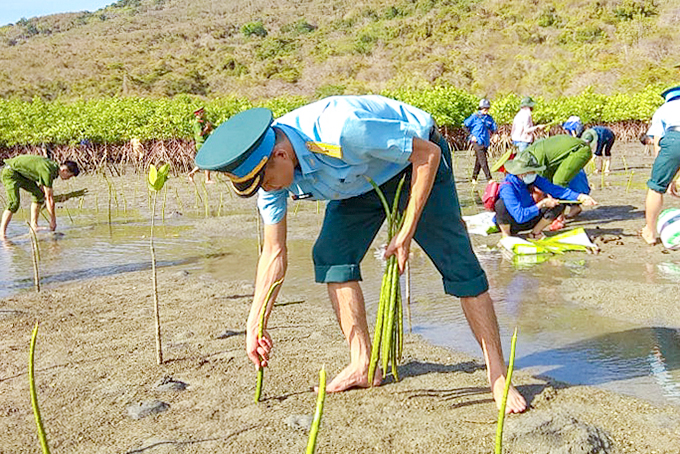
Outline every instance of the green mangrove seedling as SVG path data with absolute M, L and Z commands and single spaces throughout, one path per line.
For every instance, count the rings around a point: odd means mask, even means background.
M 388 260 L 383 276 L 376 319 L 371 355 L 369 366 L 368 378 L 372 383 L 379 359 L 382 357 L 383 378 L 387 373 L 388 368 L 391 364 L 391 371 L 395 380 L 399 380 L 397 365 L 401 358 L 403 346 L 403 316 L 401 292 L 399 277 L 398 261 L 396 255 L 392 255 Z M 403 215 L 398 208 L 401 193 L 405 180 L 403 176 L 396 190 L 393 205 L 391 209 L 384 195 L 376 183 L 369 178 L 369 182 L 374 188 L 385 210 L 388 226 L 388 244 L 399 230 L 403 222 Z
M 327 377 L 325 368 L 323 365 L 319 373 L 319 384 L 316 408 L 310 432 L 306 452 L 306 454 L 313 454 L 315 451 L 317 438 L 323 413 L 326 393 L 326 381 Z
M 495 449 L 495 454 L 502 454 L 502 442 L 506 405 L 513 371 L 517 336 L 517 328 L 515 328 L 511 342 L 511 349 L 503 396 L 499 412 L 497 427 Z
M 34 355 L 39 323 L 36 321 L 32 334 L 29 351 L 29 361 L 28 370 L 30 395 L 33 412 L 37 427 L 38 435 L 43 454 L 49 454 L 50 452 L 45 431 L 43 426 L 39 407 L 36 387 L 35 383 L 34 364 Z
M 37 292 L 40 292 L 40 275 L 39 271 L 40 253 L 39 245 L 38 240 L 36 233 L 31 224 L 27 222 L 29 229 L 30 235 L 32 256 L 32 260 L 34 272 L 34 285 Z
M 149 187 L 153 192 L 153 197 L 150 236 L 150 246 L 152 266 L 152 275 L 154 302 L 154 308 L 156 333 L 156 342 L 157 362 L 160 366 L 163 362 L 159 308 L 157 282 L 156 261 L 154 245 L 154 232 L 156 204 L 158 192 L 162 189 L 168 177 L 169 168 L 169 164 L 165 164 L 158 169 L 151 163 L 149 170 L 148 177 L 148 183 Z
M 258 340 L 264 336 L 265 315 L 267 311 L 270 301 L 275 289 L 283 283 L 283 278 L 272 284 L 266 296 L 265 301 L 259 315 Z M 259 402 L 261 395 L 263 387 L 264 369 L 261 365 L 258 369 L 255 396 L 254 398 L 255 402 Z

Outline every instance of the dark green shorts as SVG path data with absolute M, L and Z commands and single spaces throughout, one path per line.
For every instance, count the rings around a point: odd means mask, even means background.
M 677 172 L 680 167 L 680 132 L 672 131 L 668 131 L 662 138 L 659 143 L 660 147 L 659 153 L 653 164 L 652 170 L 650 178 L 647 182 L 647 186 L 652 190 L 661 194 L 665 193 Z
M 18 211 L 20 204 L 20 199 L 19 190 L 23 189 L 32 194 L 32 201 L 41 205 L 44 201 L 44 194 L 36 182 L 28 179 L 19 173 L 7 166 L 5 166 L 2 171 L 1 178 L 6 191 L 7 199 L 8 199 L 6 209 L 13 213 Z
M 475 297 L 488 290 L 488 280 L 473 251 L 467 231 L 463 223 L 452 171 L 450 150 L 443 139 L 439 144 L 442 149 L 442 157 L 431 193 L 421 215 L 414 238 L 431 259 L 442 276 L 445 293 L 459 297 Z M 316 283 L 338 283 L 361 280 L 360 263 L 378 232 L 385 218 L 384 210 L 375 190 L 360 196 L 328 203 L 322 229 L 313 249 Z M 394 198 L 396 189 L 402 175 L 407 175 L 400 203 L 402 210 L 406 206 L 408 189 L 410 185 L 411 168 L 410 167 L 380 187 L 391 205 Z

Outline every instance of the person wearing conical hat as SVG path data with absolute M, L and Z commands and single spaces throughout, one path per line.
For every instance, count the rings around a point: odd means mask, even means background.
M 544 127 L 545 125 L 533 125 L 532 111 L 535 105 L 535 101 L 531 97 L 527 96 L 522 99 L 520 103 L 520 109 L 514 118 L 513 121 L 511 133 L 511 138 L 514 145 L 518 147 L 518 151 L 520 152 L 527 148 L 534 140 L 534 132 L 538 129 Z
M 505 167 L 507 174 L 500 186 L 499 195 L 494 208 L 496 213 L 495 221 L 504 236 L 514 235 L 520 232 L 530 230 L 529 238 L 538 239 L 544 236 L 543 232 L 564 210 L 566 206 L 562 201 L 573 201 L 592 206 L 598 204 L 589 195 L 556 185 L 539 174 L 547 169 L 545 165 L 540 163 L 530 151 L 526 150 L 513 159 L 506 162 Z M 546 194 L 545 198 L 535 202 L 529 189 L 531 185 Z
M 647 182 L 648 189 L 645 204 L 645 216 L 646 224 L 639 233 L 647 244 L 652 245 L 658 243 L 657 219 L 663 207 L 663 195 L 668 191 L 671 195 L 678 196 L 676 177 L 680 168 L 680 85 L 664 91 L 661 95 L 665 100 L 664 104 L 659 107 L 654 114 L 647 135 L 652 137 L 655 157 L 650 178 Z
M 405 189 L 399 202 L 404 209 L 404 222 L 387 247 L 385 256 L 395 255 L 402 272 L 408 258 L 412 240 L 416 240 L 432 259 L 442 275 L 445 293 L 459 297 L 473 332 L 483 349 L 493 396 L 498 405 L 502 398 L 506 372 L 493 303 L 489 295 L 487 278 L 474 253 L 462 219 L 452 172 L 450 149 L 428 113 L 406 104 L 379 95 L 330 97 L 299 108 L 273 121 L 272 111 L 262 108 L 251 109 L 234 116 L 217 128 L 198 153 L 196 161 L 201 168 L 222 172 L 229 177 L 237 195 L 248 197 L 257 194 L 259 211 L 264 223 L 264 246 L 258 263 L 254 297 L 246 329 L 246 353 L 256 367 L 267 366 L 273 343 L 268 333 L 258 337 L 259 316 L 271 285 L 285 276 L 287 265 L 287 203 L 289 196 L 294 200 L 327 200 L 324 222 L 312 252 L 316 282 L 327 284 L 328 293 L 350 351 L 350 364 L 328 383 L 327 392 L 337 392 L 356 387 L 367 387 L 381 383 L 379 375 L 368 377 L 371 346 L 362 290 L 360 264 L 385 219 L 385 213 L 378 195 L 369 182 L 369 178 L 379 185 L 392 205 L 400 179 L 405 176 Z M 507 412 L 522 412 L 526 407 L 526 400 L 511 386 Z M 273 303 L 265 310 L 265 329 Z

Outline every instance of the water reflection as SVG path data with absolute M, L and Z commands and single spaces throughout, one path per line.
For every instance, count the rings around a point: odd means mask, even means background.
M 680 329 L 658 327 L 633 329 L 602 335 L 556 348 L 540 351 L 520 358 L 515 362 L 519 368 L 539 366 L 548 368 L 546 373 L 553 378 L 570 383 L 596 386 L 618 381 L 623 381 L 650 376 L 664 390 L 662 394 L 680 404 Z

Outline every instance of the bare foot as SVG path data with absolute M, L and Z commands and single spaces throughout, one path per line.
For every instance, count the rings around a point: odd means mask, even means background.
M 358 387 L 363 388 L 367 388 L 371 386 L 368 382 L 367 375 L 367 371 L 358 371 L 351 365 L 349 365 L 335 377 L 331 381 L 326 387 L 326 393 L 332 393 L 341 392 L 349 389 Z M 374 378 L 372 386 L 380 386 L 381 382 L 382 372 L 377 368 Z
M 639 231 L 639 234 L 648 245 L 655 245 L 658 241 L 658 240 L 654 232 L 650 232 L 646 225 Z
M 206 184 L 213 184 L 215 183 L 214 180 L 206 180 Z
M 513 385 L 511 385 L 508 392 L 505 411 L 506 414 L 515 413 L 520 413 L 525 411 L 527 407 L 525 399 Z M 501 376 L 495 381 L 493 389 L 493 397 L 496 402 L 498 408 L 500 409 L 501 404 L 504 392 L 505 378 Z

